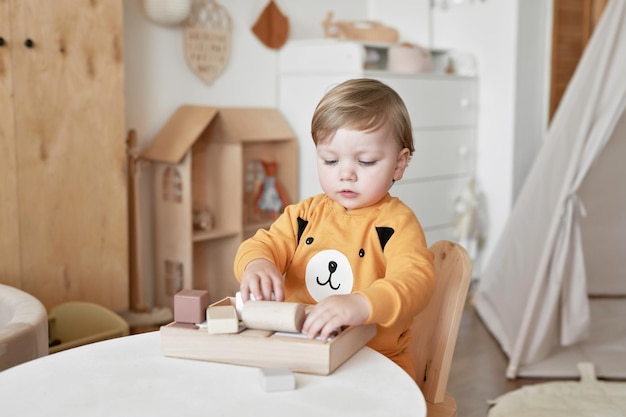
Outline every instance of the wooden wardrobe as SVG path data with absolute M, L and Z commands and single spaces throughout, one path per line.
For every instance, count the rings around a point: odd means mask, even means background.
M 609 0 L 553 0 L 553 15 L 551 67 L 550 104 L 549 117 L 552 119 L 586 46 Z
M 23 289 L 41 300 L 48 309 L 67 300 L 92 301 L 113 309 L 124 308 L 128 305 L 128 244 L 123 73 L 123 29 L 122 0 L 0 0 L 0 282 Z

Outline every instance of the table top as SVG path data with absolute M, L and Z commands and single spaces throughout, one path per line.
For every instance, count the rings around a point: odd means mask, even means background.
M 91 344 L 49 355 L 0 372 L 0 411 L 3 416 L 139 416 L 143 415 L 171 417 L 180 416 L 293 416 L 301 417 L 340 416 L 404 416 L 421 417 L 426 415 L 424 398 L 417 385 L 405 372 L 386 357 L 369 348 L 363 348 L 328 377 L 296 373 L 296 390 L 266 393 L 261 384 L 261 372 L 257 368 L 166 357 L 161 354 L 159 332 L 151 332 Z

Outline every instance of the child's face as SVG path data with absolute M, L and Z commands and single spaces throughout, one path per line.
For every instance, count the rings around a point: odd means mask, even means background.
M 317 148 L 319 181 L 325 194 L 342 205 L 347 209 L 353 209 L 370 206 L 378 202 L 388 191 L 394 180 L 400 180 L 408 162 L 410 152 L 407 148 L 401 149 L 392 135 L 390 128 L 385 125 L 374 131 L 361 131 L 345 129 L 338 129 L 334 136 L 327 140 L 318 144 Z

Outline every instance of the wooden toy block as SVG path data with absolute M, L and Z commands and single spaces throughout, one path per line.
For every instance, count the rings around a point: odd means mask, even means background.
M 244 303 L 240 292 L 238 291 L 235 296 L 235 305 L 238 316 L 241 321 L 241 319 L 243 311 Z
M 206 311 L 209 305 L 209 295 L 208 291 L 203 290 L 183 289 L 174 295 L 174 318 L 175 322 L 184 323 L 200 323 L 206 320 Z
M 209 306 L 206 311 L 207 325 L 209 334 L 218 334 L 237 333 L 239 329 L 239 322 L 235 306 L 229 305 L 223 305 L 219 306 Z
M 306 317 L 304 304 L 289 302 L 265 301 L 248 301 L 244 306 L 242 313 L 242 321 L 245 327 L 252 329 L 266 330 L 299 333 Z
M 376 325 L 349 326 L 329 341 L 304 338 L 298 338 L 276 335 L 275 332 L 247 329 L 235 334 L 211 334 L 194 326 L 174 322 L 160 328 L 161 352 L 166 356 L 225 363 L 263 368 L 288 367 L 293 372 L 298 372 L 325 375 L 330 374 L 376 335 Z M 235 297 L 227 297 L 211 306 L 227 305 L 235 306 Z
M 260 368 L 260 375 L 261 373 L 260 381 L 263 388 L 266 392 L 272 392 L 294 390 L 296 387 L 296 381 L 295 374 L 287 367 L 274 367 L 272 368 Z

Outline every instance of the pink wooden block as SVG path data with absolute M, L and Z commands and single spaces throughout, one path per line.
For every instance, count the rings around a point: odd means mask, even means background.
M 174 295 L 174 319 L 176 322 L 189 323 L 200 323 L 206 321 L 206 310 L 209 305 L 209 291 L 203 290 L 183 289 Z

